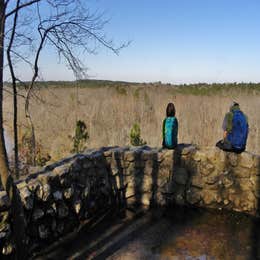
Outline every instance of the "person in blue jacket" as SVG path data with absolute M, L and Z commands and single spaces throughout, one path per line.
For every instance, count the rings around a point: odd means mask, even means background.
M 223 121 L 222 128 L 224 132 L 223 135 L 223 139 L 218 142 L 217 142 L 216 146 L 225 151 L 229 151 L 239 153 L 243 152 L 246 148 L 246 144 L 248 135 L 248 120 L 246 115 L 240 110 L 240 106 L 237 102 L 233 102 L 232 106 L 231 104 L 230 110 L 225 116 Z

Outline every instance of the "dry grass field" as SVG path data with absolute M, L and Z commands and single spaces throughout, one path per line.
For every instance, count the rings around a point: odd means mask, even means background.
M 256 153 L 260 153 L 260 138 L 259 134 L 260 124 L 259 108 L 260 102 L 260 95 L 252 91 L 227 90 L 214 93 L 203 94 L 177 90 L 173 87 L 159 84 L 147 85 L 138 84 L 117 86 L 112 87 L 107 85 L 96 87 L 70 87 L 67 82 L 66 87 L 42 87 L 35 92 L 39 99 L 33 99 L 31 105 L 32 117 L 35 125 L 37 141 L 42 145 L 44 150 L 49 152 L 54 161 L 69 154 L 72 148 L 72 141 L 70 137 L 74 134 L 76 119 L 84 120 L 87 125 L 88 131 L 90 137 L 86 145 L 90 148 L 115 145 L 129 145 L 129 133 L 132 126 L 135 122 L 139 123 L 141 128 L 141 137 L 151 146 L 161 146 L 161 129 L 162 121 L 165 115 L 165 109 L 168 102 L 174 102 L 179 123 L 179 142 L 190 143 L 201 145 L 213 146 L 223 136 L 221 127 L 223 118 L 233 100 L 239 102 L 242 110 L 248 115 L 250 129 L 247 150 Z M 12 131 L 12 116 L 11 95 L 5 93 L 5 123 L 8 136 Z M 26 130 L 26 122 L 23 110 L 23 99 L 19 97 L 19 133 L 20 139 Z

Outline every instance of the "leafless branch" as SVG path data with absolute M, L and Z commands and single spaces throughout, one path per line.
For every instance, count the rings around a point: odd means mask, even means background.
M 34 0 L 27 2 L 21 5 L 19 5 L 14 9 L 5 15 L 5 18 L 7 18 L 12 15 L 19 11 L 21 9 L 29 6 L 41 1 L 42 0 Z

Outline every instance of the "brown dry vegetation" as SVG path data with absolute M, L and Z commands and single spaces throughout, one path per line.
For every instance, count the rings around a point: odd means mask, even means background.
M 189 94 L 175 90 L 172 86 L 136 84 L 132 85 L 125 85 L 112 87 L 108 86 L 91 88 L 87 87 L 48 87 L 35 91 L 44 102 L 34 99 L 31 106 L 32 116 L 35 126 L 37 139 L 50 154 L 54 160 L 66 156 L 72 148 L 72 142 L 70 138 L 74 132 L 76 119 L 85 120 L 90 138 L 87 143 L 87 148 L 115 145 L 129 145 L 129 133 L 132 126 L 137 121 L 141 127 L 141 137 L 151 146 L 161 146 L 161 126 L 165 113 L 165 109 L 168 102 L 174 102 L 179 123 L 179 142 L 213 146 L 223 136 L 221 127 L 223 118 L 233 99 L 239 102 L 243 111 L 248 115 L 250 128 L 247 150 L 260 154 L 260 139 L 259 135 L 260 117 L 258 113 L 260 101 L 260 95 L 252 92 L 228 90 L 213 94 L 199 95 Z M 5 115 L 7 132 L 11 132 L 12 119 L 11 98 L 10 94 L 5 94 Z M 23 101 L 20 97 L 19 129 L 20 139 L 25 130 L 26 122 L 23 111 Z

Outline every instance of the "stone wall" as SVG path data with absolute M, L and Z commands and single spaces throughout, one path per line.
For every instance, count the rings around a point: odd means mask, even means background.
M 76 155 L 49 166 L 21 181 L 17 185 L 19 189 L 24 207 L 27 226 L 27 238 L 28 248 L 34 250 L 52 242 L 65 234 L 74 230 L 83 222 L 89 220 L 101 212 L 109 210 L 113 211 L 120 207 L 125 207 L 125 204 L 159 206 L 170 205 L 174 203 L 181 205 L 189 205 L 202 207 L 234 210 L 254 215 L 258 215 L 258 199 L 260 195 L 260 156 L 245 152 L 239 155 L 222 151 L 217 148 L 198 147 L 182 144 L 175 150 L 164 150 L 147 147 L 131 148 L 127 147 L 103 148 Z M 9 202 L 3 190 L 0 194 L 0 246 L 3 253 L 8 254 L 12 249 L 12 242 L 11 221 L 8 214 Z

